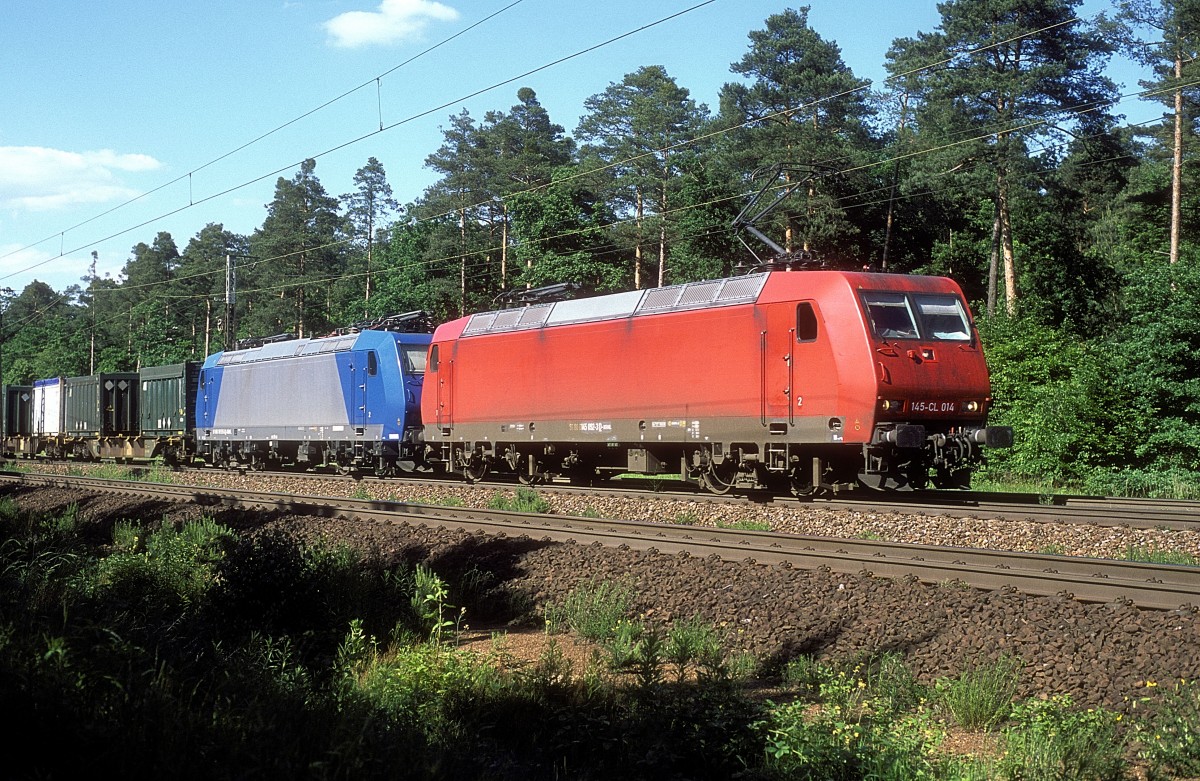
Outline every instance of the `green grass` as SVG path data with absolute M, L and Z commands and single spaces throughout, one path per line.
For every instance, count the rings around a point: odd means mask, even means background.
M 572 590 L 561 603 L 549 602 L 544 609 L 546 631 L 552 635 L 572 631 L 587 639 L 595 641 L 608 639 L 614 635 L 620 622 L 627 617 L 633 599 L 633 589 L 631 585 L 608 582 L 590 582 Z
M 550 505 L 536 490 L 526 487 L 516 489 L 514 496 L 510 497 L 502 492 L 497 492 L 487 504 L 490 509 L 514 512 L 545 514 L 551 511 Z
M 1120 716 L 1107 710 L 1090 708 L 1084 711 L 1075 708 L 1069 697 L 1059 696 L 1044 700 L 1030 700 L 1012 709 L 1012 723 L 1003 732 L 1004 753 L 997 765 L 1004 778 L 1029 779 L 1087 779 L 1097 781 L 1119 781 L 1129 778 L 1125 756 L 1126 742 L 1119 728 Z
M 1176 565 L 1195 566 L 1200 565 L 1200 560 L 1195 556 L 1183 551 L 1160 549 L 1131 545 L 1126 549 L 1125 560 L 1136 562 Z
M 1066 698 L 1012 702 L 1021 666 L 1015 659 L 979 662 L 929 687 L 919 684 L 901 654 L 793 657 L 773 680 L 761 677 L 763 660 L 728 646 L 722 631 L 698 615 L 664 625 L 632 614 L 632 585 L 588 582 L 546 609 L 546 623 L 598 638 L 602 649 L 580 674 L 563 652 L 570 640 L 553 642 L 533 660 L 513 660 L 506 641 L 474 655 L 449 642 L 464 610 L 498 587 L 491 574 L 477 569 L 446 578 L 428 562 L 393 566 L 345 547 L 305 546 L 279 533 L 240 537 L 211 517 L 189 522 L 124 520 L 103 537 L 76 507 L 51 517 L 26 514 L 12 501 L 0 499 L 0 679 L 11 716 L 4 772 L 20 778 L 78 777 L 98 769 L 128 777 L 211 777 L 498 778 L 586 778 L 603 781 L 637 777 L 712 779 L 902 779 L 1129 778 L 1128 757 L 1139 756 L 1150 779 L 1200 775 L 1200 687 L 1145 683 L 1145 696 L 1123 721 L 1103 710 L 1077 708 Z M 996 754 L 970 758 L 945 753 L 948 724 L 995 732 Z
M 980 662 L 969 666 L 956 678 L 939 680 L 937 687 L 938 698 L 941 705 L 959 726 L 969 730 L 986 730 L 996 726 L 1007 718 L 1011 710 L 1019 681 L 1020 661 L 1009 657 L 1001 657 L 993 662 Z
M 717 528 L 747 531 L 770 531 L 770 525 L 768 522 L 748 521 L 738 521 L 733 523 L 721 522 L 716 523 Z
M 972 480 L 972 490 L 1035 494 L 1048 499 L 1055 495 L 1097 495 L 1117 497 L 1200 500 L 1200 473 L 1184 471 L 1166 472 L 1147 472 L 1139 470 L 1125 470 L 1117 472 L 1099 471 L 1080 482 L 1063 484 L 1028 476 L 977 473 Z

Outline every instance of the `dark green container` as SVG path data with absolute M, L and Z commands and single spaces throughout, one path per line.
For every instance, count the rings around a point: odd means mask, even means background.
M 0 425 L 3 437 L 29 436 L 32 432 L 33 413 L 32 402 L 33 391 L 32 386 L 14 385 L 5 385 L 3 389 L 4 404 L 3 409 L 3 419 Z
M 64 433 L 69 436 L 132 436 L 138 434 L 138 402 L 139 380 L 137 373 L 108 373 L 79 377 L 70 377 L 65 380 L 64 393 L 65 424 Z
M 177 364 L 144 368 L 139 372 L 140 384 L 140 427 L 143 437 L 179 436 L 190 432 L 193 420 L 200 367 L 200 362 L 191 361 Z

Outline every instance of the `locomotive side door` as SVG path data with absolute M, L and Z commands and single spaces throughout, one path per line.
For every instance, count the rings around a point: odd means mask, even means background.
M 354 359 L 352 371 L 352 382 L 354 390 L 353 417 L 351 424 L 357 429 L 362 429 L 370 422 L 367 411 L 368 401 L 368 385 L 371 377 L 378 373 L 378 360 L 377 353 L 373 350 L 369 350 Z
M 436 418 L 435 424 L 444 434 L 448 434 L 452 426 L 453 398 L 453 362 L 449 354 L 443 348 L 447 346 L 443 344 L 434 344 L 431 349 L 429 365 L 426 371 L 434 373 L 435 381 Z
M 794 393 L 795 365 L 794 355 L 795 327 L 794 307 L 792 303 L 770 304 L 766 309 L 766 329 L 760 333 L 760 423 L 774 432 L 784 433 L 779 427 L 794 425 L 794 413 L 791 402 Z
M 837 371 L 825 322 L 815 300 L 772 304 L 768 309 L 767 330 L 763 335 L 762 400 L 763 426 L 783 426 L 786 420 L 786 431 L 795 430 L 800 439 L 806 441 L 828 441 L 824 418 L 836 412 L 839 385 Z

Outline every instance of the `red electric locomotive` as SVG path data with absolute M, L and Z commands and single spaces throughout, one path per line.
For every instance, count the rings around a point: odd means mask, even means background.
M 673 474 L 717 492 L 788 488 L 797 495 L 864 484 L 878 488 L 965 487 L 983 446 L 1010 446 L 1012 429 L 985 425 L 990 399 L 988 373 L 968 308 L 956 283 L 947 278 L 829 270 L 777 271 L 481 313 L 440 325 L 431 342 L 422 406 L 427 459 L 474 481 L 490 470 L 514 472 L 526 483 L 558 475 L 590 480 L 622 473 Z

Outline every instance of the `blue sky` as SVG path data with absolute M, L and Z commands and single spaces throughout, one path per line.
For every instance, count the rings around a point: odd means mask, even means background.
M 204 225 L 216 222 L 237 233 L 250 233 L 262 223 L 278 177 L 290 178 L 303 158 L 317 157 L 316 173 L 331 196 L 353 190 L 353 174 L 372 155 L 381 161 L 399 202 L 412 201 L 435 179 L 423 159 L 438 147 L 450 116 L 466 108 L 476 120 L 489 110 L 509 110 L 520 87 L 532 87 L 554 121 L 573 133 L 587 99 L 643 65 L 660 65 L 699 101 L 715 109 L 720 86 L 737 78 L 728 68 L 748 50 L 748 32 L 762 28 L 768 15 L 799 5 L 761 0 L 382 0 L 186 0 L 170 3 L 154 0 L 7 2 L 0 28 L 0 286 L 19 290 L 36 278 L 60 290 L 86 276 L 95 250 L 98 274 L 117 277 L 133 246 L 168 230 L 181 250 Z M 842 48 L 843 58 L 858 76 L 881 82 L 885 53 L 894 39 L 936 29 L 939 19 L 933 0 L 810 0 L 809 25 Z M 1135 122 L 1159 115 L 1157 107 L 1130 99 L 1117 109 Z M 1126 64 L 1110 74 L 1134 93 L 1139 72 Z M 1088 0 L 1085 13 L 1109 10 L 1106 1 Z

